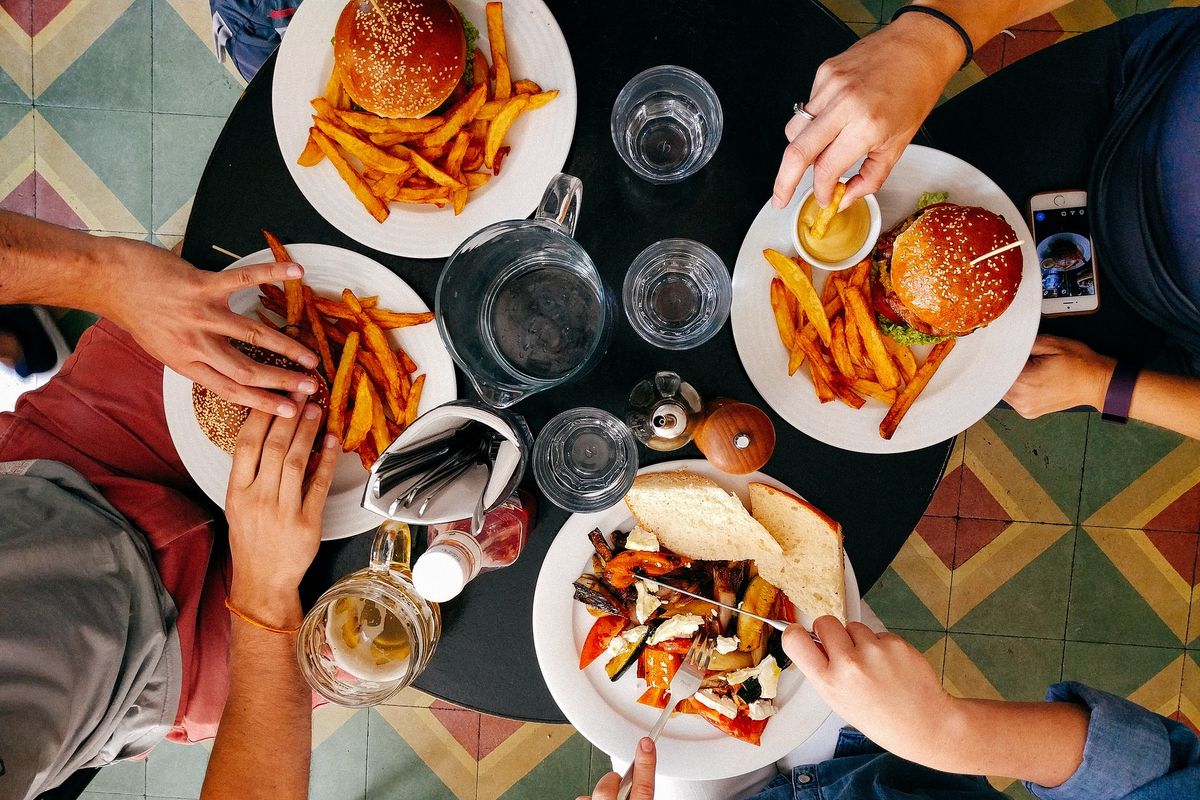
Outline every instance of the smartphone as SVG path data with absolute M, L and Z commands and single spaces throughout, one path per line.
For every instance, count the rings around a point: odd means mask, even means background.
M 1046 316 L 1093 313 L 1099 308 L 1099 289 L 1096 265 L 1097 254 L 1090 232 L 1090 218 L 1085 191 L 1074 190 L 1039 193 L 1029 200 L 1029 220 L 1041 269 L 1042 295 L 1042 313 Z

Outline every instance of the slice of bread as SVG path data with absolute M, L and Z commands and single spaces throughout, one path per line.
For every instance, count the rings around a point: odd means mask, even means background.
M 753 518 L 739 499 L 708 478 L 682 470 L 639 475 L 624 500 L 640 526 L 653 532 L 665 547 L 681 555 L 700 560 L 739 560 L 752 559 L 759 562 L 779 560 L 783 554 L 781 547 L 762 525 Z
M 751 513 L 783 548 L 783 556 L 777 559 L 760 561 L 757 566 L 764 578 L 779 588 L 806 614 L 814 618 L 828 614 L 845 622 L 843 541 L 840 525 L 801 498 L 760 483 L 750 483 Z

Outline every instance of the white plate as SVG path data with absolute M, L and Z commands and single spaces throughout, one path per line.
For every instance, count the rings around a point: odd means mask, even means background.
M 646 688 L 632 669 L 616 682 L 610 682 L 599 660 L 582 671 L 578 667 L 580 649 L 595 619 L 574 599 L 572 583 L 589 565 L 592 549 L 586 534 L 596 527 L 606 534 L 632 524 L 632 517 L 623 501 L 601 512 L 572 515 L 561 529 L 546 555 L 536 586 L 533 609 L 533 631 L 538 662 L 550 692 L 570 723 L 603 752 L 628 760 L 638 739 L 646 734 L 659 715 L 659 710 L 635 702 Z M 778 713 L 770 719 L 758 747 L 732 738 L 696 716 L 680 715 L 671 720 L 658 741 L 658 775 L 691 780 L 712 780 L 745 773 L 776 761 L 812 735 L 831 712 L 794 665 L 783 672 L 779 682 Z M 784 484 L 760 473 L 738 476 L 722 473 L 703 459 L 666 462 L 643 468 L 638 474 L 683 469 L 707 476 L 747 502 L 749 482 L 761 482 L 798 495 Z M 848 620 L 861 620 L 861 601 L 854 572 L 847 558 L 845 562 L 845 595 Z
M 831 446 L 866 453 L 906 452 L 942 442 L 969 428 L 1000 401 L 1024 367 L 1038 329 L 1041 309 L 1040 267 L 1030 232 L 1022 215 L 1000 188 L 977 168 L 947 153 L 911 144 L 904 152 L 878 196 L 884 232 L 914 211 L 921 193 L 948 191 L 950 202 L 983 207 L 1003 216 L 1024 244 L 1021 248 L 1024 264 L 1021 284 L 1012 305 L 988 327 L 961 338 L 900 424 L 891 441 L 880 437 L 877 429 L 887 410 L 884 403 L 868 398 L 860 411 L 835 401 L 823 405 L 816 399 L 806 366 L 789 378 L 787 371 L 788 355 L 779 338 L 769 303 L 769 285 L 775 274 L 761 254 L 768 247 L 794 255 L 789 228 L 795 204 L 812 183 L 812 169 L 805 173 L 790 207 L 780 210 L 767 203 L 753 222 L 738 254 L 733 281 L 732 327 L 739 356 L 752 382 L 771 408 L 798 430 Z M 827 273 L 817 268 L 812 278 L 820 292 Z M 928 347 L 918 349 L 919 360 L 928 352 Z
M 535 209 L 547 184 L 565 163 L 574 133 L 577 99 L 574 71 L 570 53 L 553 15 L 541 0 L 505 0 L 504 7 L 505 30 L 512 76 L 537 81 L 545 90 L 558 89 L 560 95 L 546 106 L 518 116 L 505 140 L 512 147 L 499 175 L 474 192 L 460 216 L 450 209 L 392 203 L 389 218 L 380 224 L 364 209 L 327 159 L 308 169 L 295 163 L 305 145 L 313 111 L 309 100 L 322 95 L 333 65 L 331 40 L 337 19 L 346 3 L 341 0 L 308 0 L 297 10 L 279 49 L 272 87 L 272 104 L 276 134 L 284 161 L 305 198 L 330 224 L 357 241 L 383 252 L 419 258 L 443 258 L 472 233 L 499 220 L 524 219 Z M 491 62 L 485 18 L 485 0 L 456 0 L 455 5 L 481 32 L 477 44 Z
M 379 295 L 379 306 L 403 312 L 425 312 L 430 310 L 406 283 L 377 262 L 351 251 L 322 244 L 289 244 L 289 254 L 305 267 L 305 281 L 319 296 L 339 297 L 343 288 L 349 288 L 359 296 Z M 223 508 L 232 458 L 208 439 L 196 421 L 192 400 L 192 381 L 164 367 L 163 396 L 168 427 L 177 452 L 193 479 L 216 504 Z M 387 331 L 391 343 L 402 345 L 426 376 L 418 412 L 422 413 L 458 397 L 453 363 L 437 332 L 435 323 Z M 323 518 L 323 540 L 344 538 L 375 528 L 382 518 L 360 506 L 368 475 L 355 452 L 340 456 Z M 235 293 L 230 299 L 231 310 L 250 317 L 259 306 L 257 287 Z M 266 248 L 241 259 L 226 269 L 274 260 Z

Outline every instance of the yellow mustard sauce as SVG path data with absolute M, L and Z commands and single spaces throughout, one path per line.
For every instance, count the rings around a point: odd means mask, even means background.
M 865 200 L 861 198 L 833 217 L 823 237 L 819 239 L 812 238 L 810 230 L 821 208 L 815 196 L 809 196 L 803 204 L 798 220 L 798 236 L 806 251 L 815 258 L 826 263 L 835 263 L 853 256 L 866 240 L 870 227 L 870 213 Z

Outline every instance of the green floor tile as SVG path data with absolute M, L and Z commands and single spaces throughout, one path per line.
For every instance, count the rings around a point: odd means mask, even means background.
M 1092 519 L 1100 510 L 1184 442 L 1184 436 L 1161 428 L 1130 421 L 1128 425 L 1092 424 L 1089 429 L 1079 514 L 1080 520 L 1086 522 L 1090 519 L 1095 524 L 1109 524 L 1106 519 Z
M 1086 641 L 1165 646 L 1169 647 L 1182 645 L 1188 623 L 1191 573 L 1196 558 L 1197 536 L 1184 533 L 1129 531 L 1097 528 L 1081 530 L 1076 546 L 1068 620 L 1067 639 Z M 1161 572 L 1165 555 L 1186 564 L 1186 577 L 1179 575 L 1170 564 L 1164 565 L 1170 572 L 1165 575 Z
M 32 103 L 6 103 L 0 102 L 0 139 L 7 137 L 14 127 L 32 111 Z M 32 155 L 33 142 L 31 137 L 28 143 L 29 155 Z
M 199 798 L 210 754 L 209 749 L 199 744 L 177 744 L 170 742 L 162 742 L 152 752 L 146 763 L 146 793 L 150 795 L 193 800 Z
M 22 89 L 17 84 L 4 70 L 0 69 L 0 103 L 28 103 L 31 99 L 27 93 Z
M 823 5 L 845 23 L 878 23 L 882 0 L 824 0 Z
M 212 148 L 224 125 L 224 120 L 216 117 L 176 114 L 154 114 L 152 122 L 153 134 L 153 156 L 152 203 L 154 231 L 161 235 L 181 235 L 185 232 L 187 215 L 179 212 L 192 200 Z
M 241 93 L 242 87 L 223 65 L 218 62 L 211 49 L 211 39 L 202 40 L 167 2 L 156 2 L 153 9 L 154 61 L 152 68 L 153 82 L 153 111 L 226 117 Z
M 1163 685 L 1159 693 L 1169 697 L 1173 685 L 1177 704 L 1182 675 L 1183 648 L 1168 648 L 1113 644 L 1088 643 L 1067 641 L 1065 647 L 1062 680 L 1079 681 L 1095 688 L 1127 698 L 1141 691 L 1150 691 L 1144 687 L 1152 682 Z
M 977 669 L 1004 699 L 1018 701 L 1036 701 L 1044 699 L 1046 688 L 1060 679 L 1064 645 L 1063 641 L 971 634 L 955 632 L 949 635 L 959 652 L 951 651 L 946 660 L 946 680 L 956 680 L 957 676 Z M 969 659 L 969 664 L 963 663 L 964 658 Z
M 1025 788 L 1024 784 L 1019 781 L 1016 781 L 1004 789 L 1004 794 L 1013 800 L 1034 800 L 1034 796 Z
M 147 769 L 145 760 L 137 761 L 119 761 L 101 769 L 88 785 L 88 791 L 116 794 L 143 795 L 146 790 Z
M 594 746 L 591 746 L 591 754 L 588 784 L 593 788 L 599 779 L 612 770 L 612 762 L 608 755 Z
M 326 739 L 312 750 L 309 798 L 313 800 L 363 800 L 366 795 L 367 744 L 368 732 L 368 711 L 363 710 L 354 714 Z M 313 713 L 322 713 L 320 709 Z
M 933 631 L 944 631 L 946 607 L 944 603 L 938 611 L 940 616 L 935 616 L 928 606 L 919 598 L 901 576 L 890 566 L 867 593 L 864 598 L 888 628 L 900 628 Z
M 150 63 L 151 59 L 151 0 L 136 0 L 62 73 L 49 83 L 37 55 L 34 59 L 34 80 L 39 106 L 64 106 L 132 111 L 149 111 L 151 107 Z M 87 24 L 81 20 L 77 24 Z
M 556 749 L 544 760 L 500 796 L 500 800 L 540 800 L 553 797 L 575 797 L 589 794 L 594 785 L 590 783 L 590 771 L 593 758 L 591 745 L 580 734 L 575 734 Z
M 367 758 L 366 763 L 366 796 L 373 799 L 378 798 L 390 800 L 457 800 L 455 796 L 431 769 L 375 710 L 369 710 L 368 716 Z
M 91 313 L 75 310 L 69 310 L 56 319 L 57 326 L 68 346 L 74 349 L 83 333 L 98 321 L 99 317 Z

